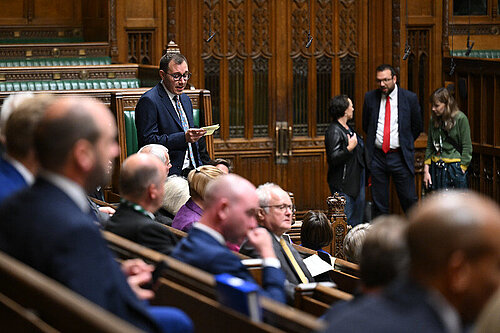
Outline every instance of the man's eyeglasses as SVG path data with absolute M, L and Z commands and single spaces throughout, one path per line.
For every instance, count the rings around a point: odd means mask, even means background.
M 265 208 L 272 207 L 277 208 L 283 212 L 285 212 L 288 208 L 293 214 L 296 210 L 296 209 L 294 205 L 281 204 L 279 205 L 273 205 L 261 206 L 261 208 Z
M 379 85 L 381 82 L 388 83 L 392 81 L 394 79 L 392 78 L 385 78 L 381 80 L 377 79 L 376 80 L 376 81 Z
M 174 74 L 169 73 L 165 73 L 168 75 L 172 77 L 175 81 L 179 81 L 182 78 L 187 81 L 188 80 L 189 80 L 192 74 L 189 72 L 187 72 L 183 74 L 177 73 L 172 73 Z

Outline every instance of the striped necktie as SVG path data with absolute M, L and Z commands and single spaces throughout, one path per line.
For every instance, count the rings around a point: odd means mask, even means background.
M 189 126 L 187 118 L 181 106 L 179 96 L 175 94 L 174 98 L 176 110 L 181 121 L 181 124 L 184 132 L 186 132 L 189 130 Z M 193 167 L 196 168 L 197 166 L 194 156 L 193 151 L 192 144 L 188 143 L 189 156 Z

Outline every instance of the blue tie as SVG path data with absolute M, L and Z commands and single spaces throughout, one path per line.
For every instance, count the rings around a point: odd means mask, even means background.
M 184 132 L 188 132 L 189 126 L 186 115 L 184 113 L 180 103 L 180 98 L 179 100 L 178 95 L 177 95 L 173 98 L 176 106 L 176 110 L 181 121 L 181 124 Z M 190 160 L 194 168 L 198 167 L 197 166 L 195 161 L 193 152 L 192 145 L 191 143 L 188 143 L 188 147 Z

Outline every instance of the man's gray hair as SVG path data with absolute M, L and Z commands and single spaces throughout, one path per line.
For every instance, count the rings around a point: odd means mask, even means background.
M 274 190 L 282 190 L 281 187 L 271 182 L 266 183 L 258 186 L 256 190 L 257 195 L 259 200 L 259 206 L 261 207 L 268 206 L 271 200 L 271 196 Z M 269 208 L 267 207 L 262 209 L 267 213 L 269 212 Z
M 158 144 L 148 144 L 139 149 L 138 153 L 149 153 L 155 156 L 161 160 L 164 164 L 167 162 L 166 159 L 165 154 L 168 154 L 168 148 L 162 145 Z
M 371 226 L 369 223 L 365 223 L 357 225 L 348 232 L 343 241 L 343 251 L 345 256 L 347 260 L 353 263 L 359 264 L 360 260 L 362 247 L 367 233 Z
M 174 175 L 169 177 L 165 183 L 165 194 L 163 203 L 162 207 L 171 214 L 176 215 L 179 210 L 190 198 L 188 181 L 183 177 Z

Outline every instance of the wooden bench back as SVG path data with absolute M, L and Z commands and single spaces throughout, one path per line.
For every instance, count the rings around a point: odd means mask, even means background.
M 163 278 L 173 283 L 186 288 L 194 292 L 216 301 L 215 282 L 213 275 L 152 250 L 146 248 L 111 233 L 104 231 L 102 232 L 111 249 L 123 259 L 134 258 L 141 258 L 150 263 L 156 263 L 163 259 L 166 262 L 168 267 L 163 274 Z M 319 330 L 323 327 L 324 323 L 320 321 L 308 314 L 279 303 L 265 297 L 261 297 L 261 303 L 265 322 L 281 330 L 289 332 L 313 332 Z M 217 317 L 210 317 L 206 320 L 215 321 Z M 204 321 L 204 317 L 197 317 L 198 320 Z M 175 302 L 174 298 L 171 302 Z
M 36 271 L 4 253 L 0 251 L 0 320 L 2 331 L 9 332 L 95 332 L 140 332 L 140 330 L 96 305 L 53 280 Z

